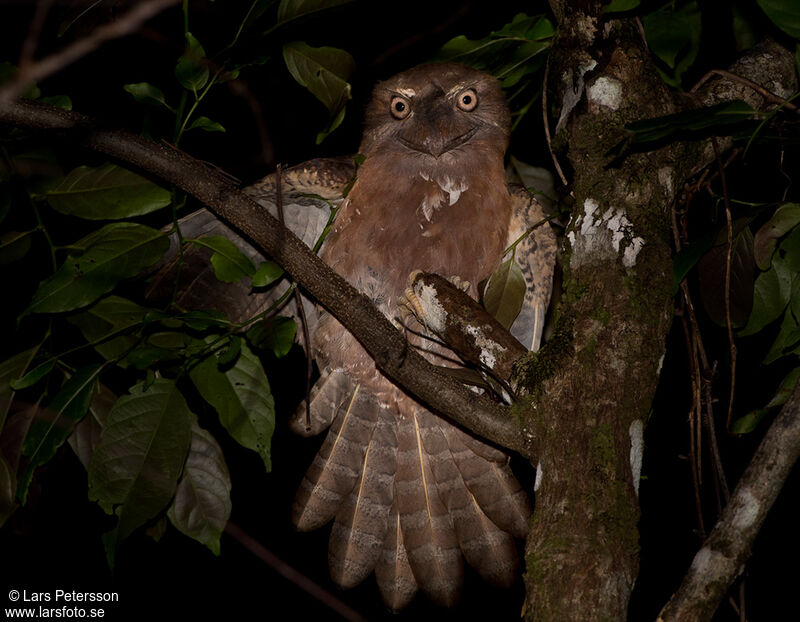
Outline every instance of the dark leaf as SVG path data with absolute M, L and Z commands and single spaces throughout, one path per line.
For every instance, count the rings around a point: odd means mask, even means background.
M 89 497 L 110 513 L 116 508 L 119 520 L 116 532 L 110 539 L 108 550 L 114 551 L 114 544 L 151 519 L 166 507 L 175 492 L 190 445 L 192 415 L 182 395 L 173 381 L 159 378 L 145 391 L 141 384 L 132 387 L 129 395 L 120 397 L 109 414 L 89 466 Z
M 167 515 L 174 526 L 188 536 L 207 546 L 217 555 L 219 554 L 220 536 L 231 513 L 231 502 L 230 498 L 231 482 L 222 451 L 212 435 L 198 426 L 195 420 L 192 425 L 191 442 L 183 472 Z
M 98 365 L 92 365 L 81 369 L 68 379 L 46 407 L 38 411 L 22 446 L 22 454 L 29 457 L 29 463 L 19 477 L 17 493 L 20 502 L 24 504 L 35 469 L 49 462 L 64 442 L 72 433 L 75 426 L 85 415 L 90 405 L 97 376 L 102 366 Z
M 782 30 L 795 39 L 800 39 L 800 4 L 795 0 L 757 0 L 758 4 L 767 16 Z
M 293 345 L 297 329 L 297 324 L 292 318 L 279 316 L 265 319 L 254 324 L 247 332 L 247 338 L 255 347 L 272 350 L 277 358 L 281 358 L 287 354 Z
M 86 311 L 69 317 L 68 321 L 79 328 L 87 342 L 94 343 L 110 337 L 117 333 L 121 333 L 144 322 L 146 314 L 153 310 L 118 296 L 112 295 L 102 299 Z M 97 344 L 93 347 L 107 360 L 114 360 L 121 356 L 137 343 L 137 338 L 128 334 L 123 334 Z
M 226 132 L 225 128 L 217 122 L 212 120 L 205 116 L 198 116 L 187 129 L 201 129 L 208 132 Z
M 162 232 L 134 223 L 111 223 L 94 232 L 72 245 L 73 251 L 56 273 L 41 283 L 29 307 L 24 313 L 53 313 L 73 310 L 88 305 L 112 289 L 119 281 L 136 275 L 144 268 L 158 261 L 169 246 L 169 240 Z
M 326 106 L 332 119 L 340 115 L 351 96 L 351 85 L 347 82 L 355 69 L 355 62 L 352 56 L 344 50 L 331 47 L 312 47 L 301 41 L 295 41 L 283 45 L 283 55 L 287 68 L 296 81 L 307 89 Z
M 677 293 L 681 283 L 689 272 L 698 262 L 713 246 L 719 234 L 717 231 L 710 231 L 692 242 L 680 250 L 676 255 L 673 261 L 673 272 L 674 280 L 673 295 Z
M 45 194 L 48 201 L 53 208 L 64 214 L 95 220 L 115 220 L 147 214 L 167 206 L 171 201 L 171 193 L 143 177 L 128 170 L 112 164 L 105 164 L 95 168 L 84 166 L 74 169 L 54 188 Z
M 21 390 L 32 386 L 51 372 L 56 362 L 56 359 L 52 358 L 40 364 L 20 378 L 10 382 L 10 388 L 14 390 Z
M 13 400 L 15 390 L 12 385 L 13 381 L 23 374 L 30 364 L 38 350 L 38 346 L 19 353 L 0 363 L 0 432 L 2 430 Z
M 793 276 L 791 272 L 782 261 L 773 261 L 770 269 L 758 275 L 754 283 L 753 304 L 752 310 L 747 323 L 743 329 L 738 332 L 739 336 L 749 336 L 757 333 L 763 328 L 780 317 L 787 305 L 791 294 Z
M 201 396 L 216 410 L 223 425 L 239 444 L 258 453 L 264 462 L 267 470 L 271 470 L 270 445 L 275 423 L 274 403 L 269 384 L 260 361 L 243 343 L 241 353 L 234 366 L 224 371 L 220 370 L 216 356 L 211 356 L 202 361 L 190 371 L 190 377 Z
M 93 395 L 88 414 L 76 425 L 74 430 L 68 439 L 69 444 L 87 471 L 96 446 L 99 442 L 103 426 L 118 397 L 106 386 L 98 381 L 97 388 Z
M 163 106 L 172 111 L 174 109 L 167 104 L 164 94 L 159 88 L 146 82 L 126 84 L 123 86 L 124 90 L 131 94 L 135 100 L 141 103 L 157 106 Z
M 251 261 L 233 242 L 222 236 L 211 236 L 189 240 L 196 246 L 210 248 L 213 252 L 211 261 L 216 276 L 220 281 L 228 283 L 237 281 L 245 277 L 254 275 L 256 270 Z
M 209 76 L 209 70 L 204 50 L 200 43 L 191 33 L 186 32 L 186 46 L 184 54 L 179 58 L 175 70 L 175 75 L 182 86 L 188 90 L 195 92 L 201 89 L 207 84 Z
M 734 225 L 734 232 L 739 228 L 739 233 L 734 235 L 731 257 L 730 284 L 730 319 L 733 327 L 743 326 L 750 316 L 753 302 L 754 281 L 753 236 L 745 222 L 737 221 Z M 728 245 L 724 243 L 713 247 L 702 257 L 698 264 L 698 273 L 700 284 L 701 297 L 705 308 L 711 319 L 720 326 L 726 326 L 725 283 L 726 278 Z
M 282 24 L 286 22 L 318 12 L 323 11 L 352 2 L 354 0 L 281 0 L 277 14 L 278 23 Z
M 513 324 L 522 307 L 526 290 L 525 279 L 519 266 L 512 256 L 499 266 L 489 279 L 483 295 L 483 304 L 487 311 L 502 325 L 507 329 Z
M 16 509 L 17 505 L 16 500 L 16 479 L 15 474 L 2 455 L 0 453 L 0 528 Z
M 789 309 L 784 314 L 782 323 L 778 334 L 764 359 L 764 364 L 770 364 L 782 357 L 792 353 L 791 351 L 797 347 L 800 342 L 800 323 L 793 315 Z
M 285 271 L 276 263 L 270 260 L 261 262 L 252 277 L 252 287 L 266 287 L 279 279 Z
M 756 232 L 754 243 L 754 254 L 757 265 L 762 270 L 768 270 L 778 240 L 800 223 L 800 204 L 794 203 L 788 203 L 778 207 L 772 217 Z

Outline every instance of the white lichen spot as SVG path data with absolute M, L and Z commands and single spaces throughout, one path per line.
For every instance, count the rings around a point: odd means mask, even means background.
M 663 167 L 658 170 L 657 175 L 659 183 L 666 191 L 670 197 L 673 193 L 673 189 L 672 170 L 668 167 Z
M 573 229 L 567 235 L 571 245 L 577 252 L 573 254 L 571 262 L 574 268 L 581 265 L 585 257 L 596 260 L 604 254 L 608 253 L 605 248 L 613 250 L 614 254 L 622 254 L 623 263 L 628 269 L 635 265 L 637 256 L 644 244 L 644 240 L 633 235 L 633 224 L 623 211 L 609 207 L 603 213 L 599 214 L 600 207 L 596 199 L 588 198 L 584 202 L 584 213 L 576 217 Z M 579 231 L 581 236 L 579 239 L 574 231 Z
M 613 110 L 617 110 L 622 102 L 623 96 L 621 83 L 614 79 L 605 76 L 601 76 L 592 84 L 587 89 L 587 96 L 590 102 Z
M 584 203 L 584 214 L 581 218 L 581 234 L 585 236 L 591 233 L 594 226 L 594 213 L 599 209 L 599 205 L 597 201 L 591 198 L 587 198 Z
M 562 124 L 566 119 L 572 110 L 581 99 L 585 85 L 583 76 L 596 67 L 597 63 L 594 59 L 591 59 L 579 65 L 577 69 L 571 72 L 565 72 L 562 76 L 562 82 L 564 85 L 564 90 L 562 98 L 561 114 L 556 125 L 556 134 L 560 129 Z
M 727 558 L 719 551 L 712 549 L 707 546 L 703 546 L 695 556 L 689 569 L 691 573 L 702 576 L 706 575 L 721 564 L 726 562 Z
M 629 428 L 629 433 L 631 441 L 631 448 L 629 458 L 633 484 L 637 497 L 638 497 L 644 446 L 643 431 L 644 433 L 644 425 L 642 420 L 636 419 L 631 424 Z
M 733 514 L 731 521 L 732 526 L 737 529 L 745 529 L 751 526 L 755 521 L 758 516 L 760 508 L 760 503 L 755 497 L 749 489 L 745 488 L 739 493 L 739 502 Z
M 538 491 L 541 485 L 543 473 L 542 468 L 541 461 L 539 461 L 536 468 L 536 472 L 534 486 L 534 492 Z
M 623 254 L 623 263 L 628 269 L 634 266 L 636 262 L 636 258 L 644 244 L 644 240 L 639 237 L 634 237 L 631 241 L 629 246 L 625 250 Z
M 663 365 L 665 358 L 665 353 L 664 355 L 663 353 L 658 362 L 656 376 L 659 377 L 663 367 Z
M 444 331 L 447 314 L 447 312 L 438 300 L 438 291 L 431 285 L 421 283 L 417 283 L 414 289 L 414 293 L 421 308 L 422 309 L 426 326 L 435 332 L 439 332 Z
M 498 353 L 505 351 L 507 349 L 496 342 L 486 337 L 482 330 L 478 327 L 469 325 L 466 329 L 466 332 L 473 337 L 475 344 L 480 350 L 479 359 L 484 365 L 490 369 L 494 369 L 497 361 L 496 357 Z

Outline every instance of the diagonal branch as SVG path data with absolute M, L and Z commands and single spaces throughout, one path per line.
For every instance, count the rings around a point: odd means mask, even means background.
M 658 622 L 710 620 L 730 585 L 741 573 L 750 554 L 754 540 L 793 466 L 800 456 L 800 382 L 772 424 L 740 480 L 721 516 L 704 545 L 695 556 L 690 568 L 680 587 L 660 613 Z
M 189 156 L 164 143 L 159 144 L 129 133 L 97 129 L 97 123 L 83 115 L 28 101 L 0 102 L 0 123 L 46 132 L 105 154 L 182 189 L 246 235 L 261 249 L 269 255 L 338 319 L 360 342 L 375 360 L 377 365 L 386 376 L 435 410 L 478 435 L 527 457 L 532 455 L 532 436 L 523 432 L 506 408 L 476 395 L 451 378 L 444 375 L 408 345 L 404 338 L 370 301 L 330 268 L 284 226 L 222 176 Z

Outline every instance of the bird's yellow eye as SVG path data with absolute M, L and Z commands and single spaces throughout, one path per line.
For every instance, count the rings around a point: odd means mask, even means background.
M 477 108 L 478 100 L 477 92 L 473 88 L 469 88 L 459 93 L 457 100 L 457 105 L 459 109 L 469 112 Z
M 397 95 L 391 98 L 390 107 L 390 111 L 393 117 L 399 120 L 406 118 L 410 112 L 411 108 L 410 101 L 404 97 Z

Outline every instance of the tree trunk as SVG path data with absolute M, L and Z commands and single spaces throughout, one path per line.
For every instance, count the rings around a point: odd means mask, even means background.
M 709 162 L 702 143 L 683 143 L 617 160 L 609 152 L 625 138 L 624 124 L 637 120 L 670 114 L 687 107 L 688 102 L 669 90 L 652 64 L 643 36 L 633 20 L 601 20 L 601 3 L 576 0 L 551 0 L 552 8 L 559 22 L 556 43 L 550 55 L 548 92 L 556 125 L 553 146 L 569 164 L 575 206 L 567 229 L 563 259 L 565 292 L 557 313 L 555 336 L 539 353 L 531 354 L 517 364 L 512 384 L 527 388 L 532 399 L 522 417 L 540 447 L 535 511 L 526 546 L 526 600 L 524 614 L 527 620 L 624 620 L 638 569 L 638 489 L 643 447 L 643 432 L 657 384 L 673 311 L 670 212 L 674 199 L 693 170 Z

